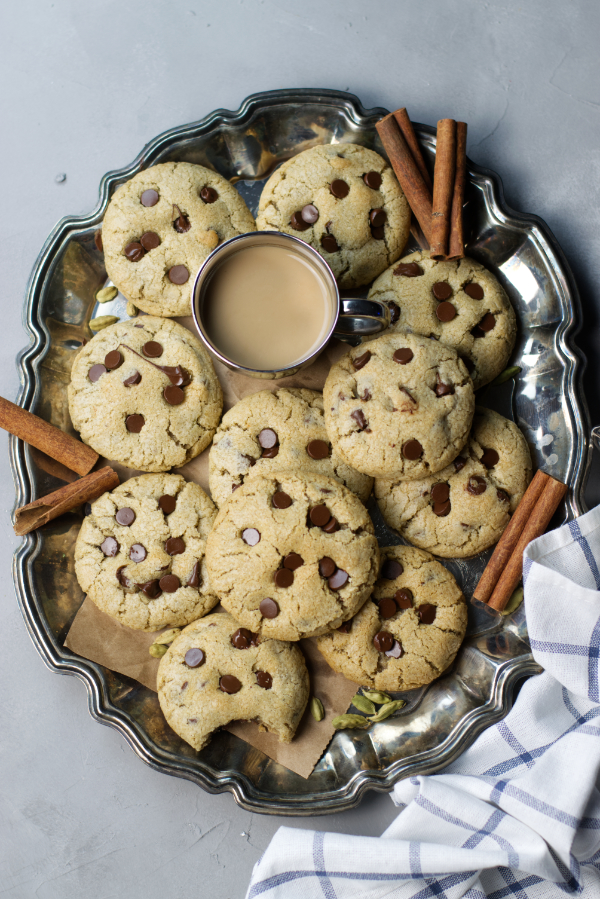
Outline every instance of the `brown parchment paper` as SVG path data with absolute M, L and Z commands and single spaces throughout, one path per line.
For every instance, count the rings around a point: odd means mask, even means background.
M 346 711 L 358 685 L 331 670 L 317 649 L 315 641 L 308 639 L 299 642 L 306 660 L 311 682 L 311 695 L 320 698 L 325 710 L 325 718 L 317 723 L 310 713 L 310 701 L 292 744 L 281 744 L 275 735 L 260 732 L 255 722 L 234 722 L 227 729 L 280 764 L 305 778 L 309 777 L 333 736 L 332 719 Z M 159 660 L 152 658 L 147 651 L 158 634 L 136 631 L 122 625 L 96 607 L 90 599 L 86 598 L 74 619 L 65 641 L 67 647 L 80 656 L 133 679 L 155 691 Z M 322 390 L 329 368 L 349 349 L 346 345 L 333 339 L 312 365 L 294 376 L 276 381 L 257 379 L 233 372 L 217 360 L 212 359 L 224 393 L 224 412 L 245 396 L 267 389 L 275 390 L 281 387 L 302 387 L 315 390 Z M 189 480 L 197 482 L 208 494 L 208 450 L 176 471 Z M 110 465 L 118 472 L 121 482 L 143 473 L 111 461 Z M 192 316 L 176 319 L 195 334 Z

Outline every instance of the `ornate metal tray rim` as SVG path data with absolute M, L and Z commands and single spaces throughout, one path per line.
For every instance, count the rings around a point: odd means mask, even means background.
M 13 575 L 18 601 L 30 636 L 49 669 L 79 677 L 87 686 L 89 712 L 95 720 L 116 728 L 140 758 L 155 769 L 196 782 L 210 793 L 231 792 L 239 805 L 247 810 L 280 815 L 307 815 L 339 812 L 357 806 L 366 790 L 389 791 L 400 778 L 416 773 L 434 773 L 458 757 L 484 729 L 501 719 L 511 707 L 513 687 L 518 680 L 541 670 L 529 652 L 504 664 L 496 672 L 491 699 L 462 718 L 440 746 L 394 763 L 382 771 L 358 771 L 342 789 L 323 794 L 304 794 L 279 801 L 257 789 L 242 773 L 228 771 L 217 776 L 198 760 L 193 765 L 153 745 L 144 732 L 111 702 L 101 666 L 75 655 L 59 645 L 40 614 L 31 586 L 32 565 L 42 546 L 39 532 L 29 534 L 13 556 Z M 197 122 L 168 130 L 151 141 L 128 167 L 107 173 L 101 180 L 97 207 L 88 215 L 63 217 L 51 232 L 36 261 L 28 283 L 23 318 L 31 343 L 17 355 L 21 384 L 17 402 L 26 409 L 32 407 L 37 397 L 36 370 L 51 337 L 37 314 L 43 290 L 61 244 L 70 233 L 99 225 L 113 185 L 132 176 L 173 141 L 207 133 L 215 125 L 244 123 L 257 109 L 293 103 L 319 103 L 340 108 L 356 125 L 371 126 L 388 111 L 382 108 L 365 109 L 356 96 L 341 91 L 312 89 L 284 89 L 250 95 L 235 112 L 220 108 Z M 576 438 L 572 449 L 571 486 L 567 503 L 567 518 L 575 518 L 586 510 L 583 495 L 589 464 L 588 414 L 580 383 L 586 360 L 572 342 L 581 322 L 579 294 L 564 254 L 546 223 L 538 216 L 516 212 L 505 204 L 501 178 L 495 173 L 468 161 L 469 175 L 481 186 L 498 220 L 531 232 L 547 257 L 559 261 L 551 266 L 564 315 L 556 331 L 557 348 L 564 366 L 567 388 L 566 396 Z M 10 460 L 16 489 L 15 508 L 32 499 L 32 476 L 23 442 L 11 436 L 9 443 Z M 435 130 L 427 126 L 415 125 L 421 136 L 435 145 Z

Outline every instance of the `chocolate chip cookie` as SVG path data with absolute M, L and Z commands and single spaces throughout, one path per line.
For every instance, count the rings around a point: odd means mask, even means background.
M 266 183 L 261 196 L 257 224 L 258 230 L 275 230 L 294 235 L 307 242 L 324 257 L 342 287 L 357 287 L 368 283 L 399 257 L 408 239 L 411 213 L 405 196 L 389 164 L 374 151 L 355 144 L 320 145 L 303 151 L 276 170 Z
M 506 367 L 516 339 L 516 317 L 508 296 L 494 275 L 482 265 L 469 258 L 437 262 L 422 252 L 415 252 L 389 267 L 373 284 L 368 296 L 389 305 L 392 317 L 392 330 L 408 329 L 437 339 L 455 348 L 470 372 L 476 389 L 491 381 Z
M 366 502 L 372 490 L 372 479 L 347 465 L 332 449 L 324 423 L 322 394 L 312 390 L 283 388 L 273 392 L 266 390 L 244 398 L 225 414 L 214 437 L 210 453 L 209 482 L 213 499 L 220 507 L 246 479 L 255 475 L 278 470 L 302 469 L 337 478 Z
M 171 728 L 197 751 L 208 743 L 213 732 L 235 720 L 255 720 L 263 729 L 276 734 L 283 743 L 291 743 L 309 697 L 309 679 L 304 658 L 299 647 L 276 640 L 257 640 L 257 635 L 243 628 L 228 614 L 216 613 L 190 625 L 177 637 L 161 660 L 158 673 L 158 695 L 161 708 Z
M 460 451 L 467 440 L 474 410 L 474 394 L 472 382 L 463 363 L 451 347 L 414 333 L 397 331 L 353 349 L 339 360 L 330 370 L 324 388 L 325 423 L 333 448 L 349 465 L 370 476 L 413 480 L 443 469 Z
M 150 474 L 130 479 L 92 503 L 91 512 L 84 520 L 75 545 L 75 570 L 80 586 L 100 609 L 128 627 L 152 632 L 166 626 L 185 625 L 204 615 L 217 604 L 218 598 L 211 589 L 204 560 L 206 541 L 216 515 L 216 507 L 200 487 L 175 474 Z
M 453 576 L 429 554 L 411 547 L 397 546 L 382 549 L 380 573 L 371 598 L 351 621 L 347 622 L 334 633 L 317 638 L 318 648 L 333 669 L 359 684 L 386 691 L 409 690 L 428 684 L 443 673 L 454 660 L 465 634 L 467 622 L 466 602 Z
M 68 392 L 71 419 L 82 440 L 108 459 L 121 462 L 141 471 L 164 471 L 184 464 L 199 454 L 211 441 L 222 411 L 222 392 L 210 358 L 202 343 L 189 331 L 177 323 L 166 319 L 145 316 L 140 319 L 117 323 L 99 332 L 81 349 L 74 360 Z
M 337 480 L 308 471 L 278 471 L 253 477 L 243 484 L 220 510 L 207 543 L 207 563 L 212 587 L 218 594 L 224 607 L 245 627 L 261 636 L 293 641 L 325 632 L 353 616 L 370 594 L 378 569 L 379 552 L 372 522 L 360 500 Z
M 102 238 L 106 271 L 128 300 L 147 313 L 163 316 L 190 315 L 191 291 L 196 273 L 206 258 L 221 242 L 242 233 L 256 230 L 255 222 L 244 201 L 235 188 L 224 178 L 208 168 L 184 162 L 167 162 L 145 169 L 117 189 L 110 201 L 102 224 Z
M 375 494 L 386 522 L 410 542 L 439 556 L 450 558 L 467 558 L 483 551 L 498 541 L 531 480 L 532 463 L 528 445 L 522 433 L 514 423 L 491 410 L 477 408 L 469 441 L 460 454 L 445 469 L 419 481 L 375 480 Z

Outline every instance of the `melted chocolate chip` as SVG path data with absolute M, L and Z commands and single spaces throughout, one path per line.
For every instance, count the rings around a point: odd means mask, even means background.
M 356 409 L 351 413 L 351 417 L 355 420 L 358 426 L 359 430 L 364 430 L 368 427 L 368 422 L 362 410 L 360 409 Z
M 308 443 L 306 448 L 309 456 L 315 460 L 321 460 L 326 458 L 329 456 L 330 450 L 329 444 L 325 441 L 321 440 L 313 440 Z
M 382 228 L 387 220 L 387 215 L 382 208 L 370 210 L 369 217 L 370 224 L 372 228 Z
M 219 681 L 219 686 L 222 692 L 229 694 L 234 694 L 240 691 L 242 687 L 242 685 L 238 678 L 232 675 L 223 675 Z
M 499 454 L 493 449 L 486 449 L 483 454 L 480 460 L 483 465 L 488 469 L 492 468 L 498 463 L 499 459 Z
M 418 607 L 417 614 L 421 623 L 426 624 L 431 624 L 435 619 L 437 610 L 435 605 L 429 604 L 425 604 Z
M 347 572 L 339 568 L 328 579 L 328 584 L 331 590 L 336 591 L 340 590 L 349 581 L 349 576 Z
M 352 364 L 356 372 L 357 371 L 363 368 L 369 361 L 371 357 L 371 351 L 367 350 L 360 355 L 353 358 L 352 360 Z
M 165 515 L 171 514 L 175 510 L 176 506 L 177 500 L 175 496 L 165 494 L 160 497 L 158 501 L 158 505 Z
M 351 631 L 352 619 L 344 622 L 336 629 L 338 633 L 348 634 Z
M 402 447 L 402 453 L 404 457 L 410 461 L 414 461 L 420 458 L 423 453 L 423 448 L 419 441 L 413 439 L 406 442 Z
M 336 519 L 332 516 L 326 525 L 322 526 L 322 530 L 327 533 L 333 533 L 339 530 L 340 526 Z
M 123 386 L 129 387 L 137 385 L 141 380 L 141 374 L 136 370 L 133 374 L 123 381 Z
M 128 260 L 132 262 L 136 262 L 142 259 L 146 252 L 140 242 L 133 241 L 124 248 L 124 253 Z
M 268 672 L 260 671 L 256 671 L 256 681 L 259 686 L 264 689 L 271 689 L 272 685 L 272 676 Z
M 113 350 L 108 353 L 105 357 L 104 364 L 107 370 L 114 370 L 121 366 L 124 360 L 122 354 L 117 350 Z
M 412 608 L 413 602 L 413 592 L 408 588 L 402 588 L 397 591 L 396 592 L 394 597 L 399 609 L 404 610 Z
M 453 292 L 451 287 L 448 283 L 444 282 L 436 282 L 432 288 L 432 292 L 435 298 L 440 301 L 448 300 L 452 295 Z
M 435 515 L 439 517 L 446 517 L 451 510 L 451 504 L 449 500 L 442 502 L 438 502 L 433 504 L 432 510 Z
M 186 583 L 186 586 L 198 588 L 200 584 L 200 564 L 197 560 L 193 566 L 191 574 L 189 578 Z
M 388 306 L 390 313 L 390 323 L 394 323 L 397 322 L 400 316 L 400 307 L 394 302 L 389 302 Z
M 299 231 L 305 231 L 311 226 L 305 222 L 302 217 L 301 211 L 297 211 L 292 214 L 290 221 L 290 224 L 293 229 Z
M 399 348 L 394 352 L 393 357 L 394 361 L 400 364 L 404 365 L 409 363 L 414 357 L 413 351 L 409 348 Z
M 89 368 L 88 375 L 89 380 L 93 383 L 97 382 L 101 376 L 107 372 L 105 365 L 98 363 Z
M 376 240 L 385 240 L 385 231 L 383 226 L 377 227 L 371 226 L 371 233 L 372 237 Z
M 159 582 L 156 578 L 140 585 L 140 588 L 147 597 L 151 599 L 155 599 L 162 595 L 162 590 L 160 589 Z
M 378 190 L 381 186 L 382 180 L 381 176 L 378 172 L 374 171 L 367 172 L 363 176 L 364 183 L 370 188 L 374 190 Z
M 258 441 L 261 447 L 265 449 L 271 448 L 275 446 L 278 442 L 278 438 L 276 432 L 270 428 L 262 429 L 258 436 Z
M 266 598 L 259 604 L 259 609 L 263 618 L 272 619 L 276 618 L 279 614 L 279 605 L 271 598 Z
M 191 224 L 188 218 L 183 214 L 178 206 L 174 204 L 173 207 L 173 215 L 177 217 L 173 221 L 173 228 L 179 233 L 185 233 L 190 230 Z
M 345 198 L 348 194 L 350 189 L 348 184 L 344 180 L 340 179 L 335 179 L 330 186 L 330 191 L 332 195 L 336 198 L 340 199 Z
M 471 282 L 464 287 L 464 291 L 467 295 L 473 299 L 478 300 L 482 300 L 484 296 L 483 288 L 479 284 Z
M 285 556 L 283 562 L 284 568 L 294 571 L 303 566 L 304 562 L 303 558 L 297 553 L 291 552 Z
M 184 553 L 186 546 L 184 540 L 180 537 L 171 537 L 166 540 L 164 547 L 165 551 L 168 555 L 172 556 Z
M 145 418 L 140 414 L 131 414 L 126 417 L 125 421 L 125 425 L 128 431 L 132 433 L 140 433 L 145 423 Z
M 181 285 L 187 282 L 189 278 L 189 271 L 185 265 L 180 264 L 170 268 L 167 273 L 169 279 L 173 284 Z
M 401 263 L 394 269 L 393 274 L 397 276 L 411 277 L 417 277 L 423 275 L 423 271 L 417 263 L 413 262 L 409 263 Z
M 473 328 L 471 332 L 474 337 L 479 338 L 483 336 L 494 328 L 496 323 L 495 316 L 491 313 L 487 313 L 481 320 L 475 328 Z
M 464 468 L 467 463 L 467 459 L 459 455 L 454 460 L 454 467 L 456 472 L 460 471 Z
M 169 574 L 162 577 L 159 581 L 159 585 L 162 591 L 166 593 L 174 593 L 181 585 L 180 578 L 173 574 Z
M 317 208 L 312 204 L 307 204 L 302 208 L 301 213 L 302 220 L 309 225 L 314 224 L 318 220 L 319 216 L 319 212 Z
M 380 618 L 387 620 L 393 617 L 398 612 L 398 608 L 394 599 L 389 597 L 379 600 L 378 607 Z
M 509 503 L 510 502 L 510 498 L 507 492 L 503 490 L 498 488 L 496 492 L 497 492 L 497 497 L 501 502 L 505 502 Z
M 175 406 L 182 404 L 185 399 L 183 388 L 171 385 L 163 388 L 163 396 L 168 405 Z
M 152 358 L 158 358 L 162 356 L 164 351 L 163 345 L 156 341 L 147 341 L 142 347 L 142 352 L 145 357 Z
M 250 546 L 254 546 L 258 544 L 261 538 L 260 532 L 254 528 L 247 528 L 242 531 L 242 538 L 245 543 Z
M 246 649 L 253 643 L 253 636 L 252 632 L 245 628 L 240 628 L 235 631 L 231 637 L 231 642 L 234 647 L 241 650 Z
M 381 568 L 380 577 L 390 580 L 394 580 L 402 574 L 404 570 L 402 564 L 396 560 L 392 559 L 388 559 L 383 562 Z
M 265 459 L 269 459 L 274 458 L 278 455 L 279 450 L 279 446 L 278 444 L 273 447 L 269 449 L 264 449 L 261 454 L 261 458 Z
M 436 373 L 437 382 L 434 389 L 436 396 L 441 397 L 449 395 L 453 395 L 455 391 L 453 385 L 444 383 L 441 379 L 439 373 Z
M 111 536 L 107 536 L 100 546 L 100 548 L 106 557 L 112 557 L 116 556 L 119 550 L 119 545 L 116 539 Z
M 159 199 L 159 195 L 157 191 L 153 189 L 147 189 L 141 194 L 140 201 L 143 206 L 147 207 L 151 207 L 157 204 Z
M 280 569 L 275 572 L 274 579 L 276 586 L 283 588 L 287 588 L 291 586 L 294 580 L 294 575 L 292 571 L 285 567 Z
M 147 552 L 145 548 L 142 544 L 136 543 L 131 546 L 129 554 L 130 559 L 134 562 L 138 563 L 144 561 L 147 556 Z
M 206 186 L 200 190 L 200 197 L 205 203 L 210 204 L 214 203 L 218 199 L 218 195 L 217 191 L 213 187 Z
M 328 578 L 332 576 L 335 572 L 337 567 L 335 562 L 329 557 L 323 557 L 318 564 L 320 576 L 324 578 Z
M 326 252 L 331 253 L 337 252 L 340 248 L 335 237 L 329 234 L 323 234 L 320 241 L 322 247 Z
M 447 323 L 451 321 L 456 317 L 457 313 L 456 309 L 452 303 L 448 302 L 441 302 L 436 309 L 436 317 L 443 323 Z
M 404 655 L 404 651 L 402 645 L 399 641 L 394 640 L 394 643 L 391 649 L 385 652 L 385 656 L 396 659 L 400 658 Z
M 312 508 L 309 513 L 309 517 L 312 524 L 318 527 L 325 527 L 331 519 L 331 514 L 325 505 L 319 505 Z
M 121 566 L 117 569 L 116 576 L 119 583 L 125 588 L 130 589 L 133 585 L 131 580 L 125 575 L 123 573 L 126 567 L 127 566 Z
M 450 489 L 448 483 L 437 483 L 432 487 L 431 494 L 431 498 L 433 502 L 438 502 L 442 503 L 447 501 L 449 499 L 449 495 Z
M 157 248 L 161 243 L 159 235 L 154 232 L 148 231 L 143 233 L 140 239 L 140 243 L 145 251 L 150 251 Z
M 470 494 L 474 496 L 478 496 L 484 493 L 487 487 L 487 483 L 483 477 L 475 475 L 469 478 L 467 485 L 467 490 Z
M 127 507 L 123 507 L 116 512 L 115 518 L 118 524 L 122 526 L 131 526 L 136 518 L 136 514 L 131 508 Z
M 393 646 L 394 642 L 394 638 L 392 634 L 386 631 L 380 631 L 373 637 L 373 643 L 376 649 L 380 652 L 388 652 Z
M 206 659 L 205 653 L 200 648 L 189 648 L 185 654 L 184 659 L 186 666 L 190 668 L 195 668 L 199 667 L 205 663 Z
M 292 504 L 292 498 L 286 493 L 282 491 L 277 491 L 272 498 L 272 503 L 275 508 L 283 510 L 289 508 Z

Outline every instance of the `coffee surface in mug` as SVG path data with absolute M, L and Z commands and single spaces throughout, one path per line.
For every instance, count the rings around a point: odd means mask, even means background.
M 213 345 L 230 360 L 250 369 L 277 371 L 305 358 L 320 345 L 329 330 L 334 312 L 333 300 L 324 278 L 300 252 L 277 246 L 250 246 L 225 258 L 210 278 L 202 311 L 202 317 L 206 334 Z

